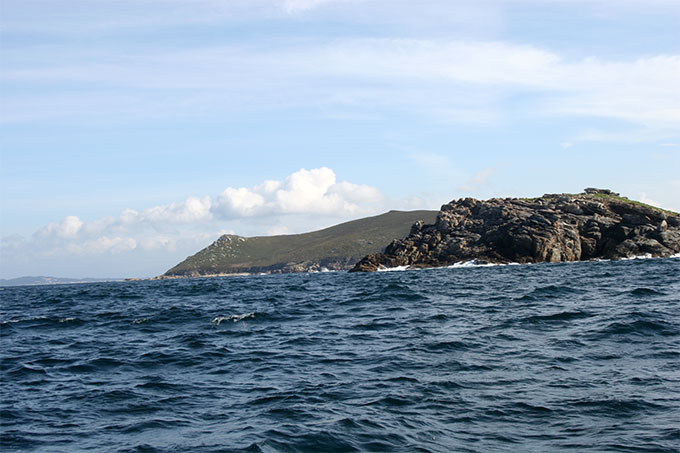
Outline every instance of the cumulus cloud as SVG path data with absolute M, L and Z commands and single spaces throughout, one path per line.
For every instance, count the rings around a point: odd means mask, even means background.
M 58 222 L 54 222 L 49 224 L 38 231 L 37 235 L 44 237 L 54 236 L 67 239 L 75 238 L 85 223 L 76 216 L 68 216 Z
M 208 220 L 212 217 L 211 210 L 211 206 L 212 202 L 210 196 L 200 198 L 196 197 L 189 197 L 184 202 L 174 203 L 153 207 L 140 212 L 130 209 L 125 210 L 121 215 L 121 221 L 126 224 L 135 223 L 177 223 L 177 224 L 198 222 Z
M 359 185 L 347 182 L 337 182 L 335 173 L 329 168 L 324 167 L 310 170 L 302 169 L 290 175 L 284 181 L 267 181 L 260 185 L 249 188 L 228 188 L 218 197 L 213 211 L 224 218 L 235 218 L 289 214 L 314 214 L 348 216 L 364 213 L 373 212 L 375 208 L 384 198 L 378 189 L 365 185 Z
M 378 188 L 337 180 L 335 172 L 326 166 L 310 170 L 302 169 L 281 180 L 269 180 L 251 187 L 229 187 L 217 196 L 189 197 L 184 200 L 140 210 L 126 208 L 118 217 L 108 216 L 86 222 L 73 214 L 40 229 L 28 240 L 19 236 L 3 238 L 2 245 L 3 254 L 24 254 L 33 252 L 44 256 L 120 254 L 133 251 L 147 252 L 204 246 L 224 232 L 234 233 L 234 229 L 224 229 L 224 222 L 256 218 L 255 222 L 262 225 L 262 234 L 281 234 L 289 231 L 289 227 L 281 220 L 281 216 L 322 216 L 339 219 L 376 213 L 384 207 L 385 200 Z

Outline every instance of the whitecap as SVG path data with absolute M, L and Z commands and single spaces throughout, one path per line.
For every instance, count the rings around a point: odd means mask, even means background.
M 150 321 L 150 319 L 148 318 L 140 318 L 132 321 L 132 324 L 139 324 L 144 323 Z
M 254 312 L 250 313 L 237 315 L 225 316 L 220 316 L 216 317 L 211 321 L 215 325 L 220 325 L 223 321 L 229 321 L 238 322 L 244 319 L 251 318 L 255 318 L 255 313 Z
M 38 316 L 40 317 L 28 318 L 16 318 L 1 322 L 4 324 L 10 324 L 27 322 L 48 320 L 50 319 L 44 316 Z

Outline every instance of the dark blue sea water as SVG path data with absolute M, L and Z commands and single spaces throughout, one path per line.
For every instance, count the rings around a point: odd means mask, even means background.
M 461 268 L 367 274 L 328 273 L 8 288 L 1 289 L 1 450 L 6 451 L 74 452 L 280 452 L 400 451 L 407 452 L 675 452 L 680 451 L 680 258 L 606 262 Z

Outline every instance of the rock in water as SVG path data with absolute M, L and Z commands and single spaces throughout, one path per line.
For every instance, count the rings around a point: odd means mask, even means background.
M 631 201 L 609 190 L 588 188 L 584 194 L 548 194 L 536 199 L 522 199 L 510 198 L 482 201 L 471 198 L 460 199 L 442 206 L 434 225 L 414 224 L 408 237 L 391 242 L 383 252 L 366 256 L 353 267 L 351 272 L 368 272 L 397 266 L 424 267 L 439 267 L 472 260 L 491 263 L 510 263 L 559 262 L 598 259 L 616 259 L 644 255 L 667 257 L 680 252 L 680 214 Z

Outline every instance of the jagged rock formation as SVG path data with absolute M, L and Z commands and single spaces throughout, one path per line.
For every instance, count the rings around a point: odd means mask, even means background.
M 558 262 L 597 259 L 616 259 L 649 254 L 660 258 L 680 253 L 680 215 L 624 198 L 609 190 L 588 188 L 582 195 L 550 194 L 534 199 L 521 199 L 511 198 L 482 201 L 470 198 L 462 199 L 443 205 L 434 224 L 426 225 L 421 221 L 414 224 L 408 237 L 393 241 L 383 252 L 364 257 L 351 271 L 356 272 L 368 272 L 396 266 L 425 267 L 439 267 L 472 260 L 494 263 L 507 263 Z
M 229 275 L 238 274 L 271 273 L 308 272 L 327 270 L 349 270 L 362 256 L 380 251 L 395 238 L 405 237 L 413 223 L 420 219 L 431 222 L 436 218 L 437 211 L 391 211 L 381 215 L 348 222 L 318 231 L 303 234 L 257 237 L 248 238 L 235 235 L 224 235 L 207 247 L 177 265 L 158 278 L 173 278 Z

